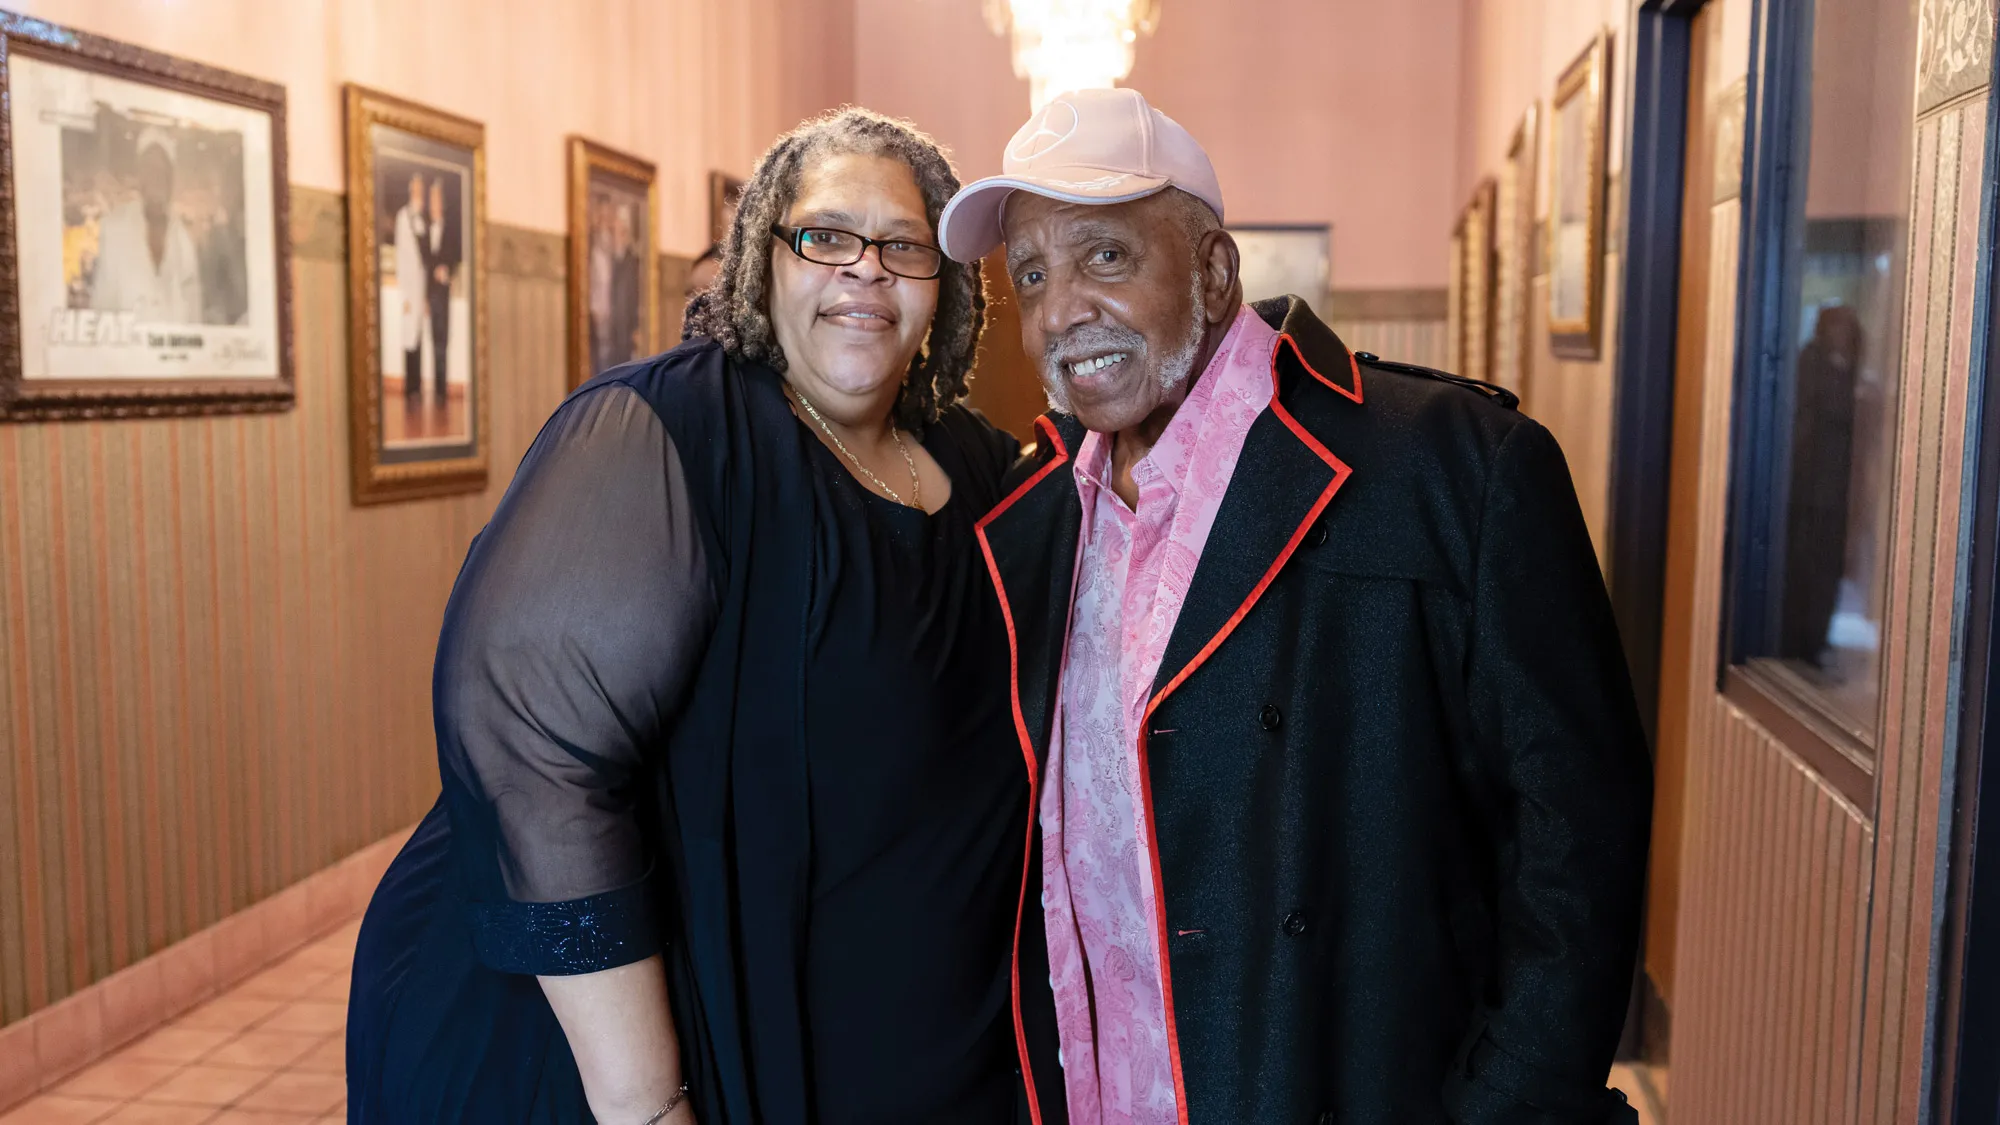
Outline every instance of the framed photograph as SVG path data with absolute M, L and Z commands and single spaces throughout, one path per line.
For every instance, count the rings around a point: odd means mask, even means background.
M 1330 288 L 1330 227 L 1325 224 L 1294 225 L 1248 224 L 1227 227 L 1239 248 L 1241 277 L 1246 303 L 1286 295 L 1298 295 L 1323 318 L 1327 313 L 1327 295 Z
M 345 90 L 350 296 L 350 452 L 354 502 L 368 504 L 480 490 L 486 485 L 488 466 L 483 125 L 350 84 Z
M 1465 248 L 1464 216 L 1462 213 L 1453 225 L 1448 245 L 1444 369 L 1454 374 L 1463 371 L 1465 366 L 1465 278 L 1464 274 Z
M 719 171 L 711 171 L 709 175 L 709 189 L 710 239 L 712 243 L 719 244 L 725 239 L 733 223 L 744 185 L 743 180 Z
M 284 87 L 10 13 L 0 11 L 0 87 L 6 91 L 0 129 L 0 420 L 96 419 L 284 410 L 294 401 Z
M 1539 106 L 1530 105 L 1514 132 L 1498 179 L 1495 200 L 1494 233 L 1495 287 L 1490 381 L 1519 394 L 1524 390 L 1529 364 L 1529 297 L 1534 268 L 1535 196 Z
M 657 264 L 655 220 L 656 200 L 655 167 L 650 163 L 573 135 L 569 140 L 568 238 L 569 384 L 571 390 L 602 370 L 654 354 L 659 345 L 660 271 Z
M 1495 180 L 1487 178 L 1478 185 L 1460 220 L 1458 247 L 1461 256 L 1458 271 L 1461 281 L 1460 318 L 1462 337 L 1460 365 L 1456 373 L 1478 380 L 1490 381 L 1492 348 L 1495 281 L 1494 239 L 1497 186 Z
M 1606 150 L 1605 95 L 1609 37 L 1601 31 L 1589 47 L 1560 76 L 1551 103 L 1551 193 L 1547 247 L 1549 274 L 1549 327 L 1552 351 L 1566 359 L 1595 359 L 1599 356 L 1602 313 L 1603 252 L 1605 223 Z

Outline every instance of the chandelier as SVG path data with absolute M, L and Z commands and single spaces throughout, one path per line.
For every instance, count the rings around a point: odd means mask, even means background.
M 1131 72 L 1137 38 L 1154 33 L 1159 19 L 1160 0 L 984 0 L 987 21 L 996 35 L 1010 35 L 1015 75 L 1030 80 L 1032 109 L 1037 111 L 1053 97 L 1069 90 L 1112 87 Z

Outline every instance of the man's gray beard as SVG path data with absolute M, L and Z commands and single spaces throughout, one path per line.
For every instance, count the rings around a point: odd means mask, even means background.
M 1197 269 L 1191 275 L 1191 314 L 1188 334 L 1180 345 L 1163 358 L 1158 375 L 1159 385 L 1164 392 L 1171 393 L 1189 381 L 1195 374 L 1193 369 L 1204 339 L 1206 326 L 1203 305 L 1204 277 Z M 1045 355 L 1040 372 L 1050 410 L 1064 414 L 1074 413 L 1058 366 Z

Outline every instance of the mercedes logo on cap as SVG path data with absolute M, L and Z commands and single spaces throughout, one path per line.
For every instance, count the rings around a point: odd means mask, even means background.
M 1058 99 L 1049 103 L 1032 123 L 1034 129 L 1010 151 L 1010 159 L 1026 162 L 1044 154 L 1065 141 L 1074 133 L 1078 125 L 1078 112 L 1067 100 Z

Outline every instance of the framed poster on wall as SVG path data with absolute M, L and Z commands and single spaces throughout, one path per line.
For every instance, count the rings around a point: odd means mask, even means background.
M 568 141 L 569 186 L 568 247 L 569 371 L 568 386 L 572 389 L 599 372 L 652 354 L 659 346 L 660 269 L 655 254 L 655 167 L 649 162 L 576 136 Z
M 481 490 L 486 484 L 488 445 L 486 399 L 484 165 L 482 125 L 351 84 L 346 89 L 348 228 L 350 273 L 350 457 L 354 501 L 366 504 Z
M 1596 359 L 1600 351 L 1606 187 L 1605 90 L 1609 37 L 1601 31 L 1591 44 L 1560 76 L 1551 101 L 1551 196 L 1547 255 L 1549 270 L 1549 326 L 1552 351 L 1567 359 Z
M 1531 104 L 1512 135 L 1495 193 L 1494 238 L 1495 288 L 1490 381 L 1519 394 L 1525 387 L 1529 365 L 1529 298 L 1533 272 L 1536 190 L 1536 154 L 1539 106 Z
M 1298 295 L 1323 318 L 1326 314 L 1327 293 L 1330 287 L 1330 227 L 1326 224 L 1247 224 L 1227 227 L 1239 248 L 1241 277 L 1246 303 L 1284 295 Z
M 1465 283 L 1464 273 L 1465 247 L 1464 217 L 1462 213 L 1454 224 L 1448 244 L 1444 369 L 1452 373 L 1462 372 L 1465 364 Z
M 1487 178 L 1478 185 L 1460 220 L 1459 252 L 1462 256 L 1457 271 L 1461 280 L 1460 317 L 1462 337 L 1460 365 L 1456 373 L 1485 382 L 1491 378 L 1494 307 L 1494 223 L 1497 189 L 1495 180 Z
M 106 418 L 282 410 L 294 401 L 285 137 L 285 90 L 280 86 L 4 11 L 0 14 L 0 74 L 6 105 L 0 124 L 0 420 Z

